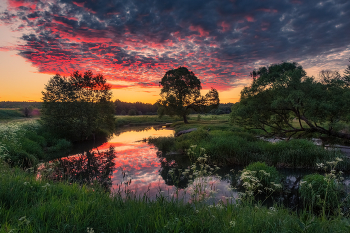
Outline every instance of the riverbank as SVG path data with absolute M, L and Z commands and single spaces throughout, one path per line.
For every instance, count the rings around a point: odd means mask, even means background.
M 196 145 L 197 155 L 201 148 L 204 148 L 209 160 L 212 164 L 223 165 L 247 165 L 250 163 L 260 161 L 276 167 L 295 168 L 318 169 L 316 164 L 334 160 L 339 157 L 344 161 L 336 168 L 346 171 L 350 171 L 350 162 L 348 157 L 339 150 L 326 149 L 314 144 L 312 140 L 307 138 L 301 139 L 291 139 L 288 141 L 281 141 L 273 143 L 260 139 L 261 132 L 255 131 L 247 131 L 241 127 L 229 124 L 229 119 L 227 115 L 220 115 L 221 119 L 211 120 L 193 120 L 188 124 L 177 122 L 171 125 L 177 133 L 184 130 L 195 129 L 194 131 L 174 138 L 169 137 L 165 138 L 149 138 L 149 142 L 157 146 L 164 153 L 175 152 L 184 154 L 186 156 L 186 152 L 191 146 Z
M 182 121 L 183 123 L 183 119 L 179 117 L 175 116 L 171 117 L 166 115 L 161 117 L 161 118 L 157 115 L 146 115 L 130 116 L 126 116 L 119 115 L 115 116 L 115 125 L 118 129 L 118 127 L 127 126 L 138 126 L 153 125 L 157 125 L 169 123 L 181 124 Z M 198 119 L 204 121 L 226 121 L 227 123 L 228 115 L 229 114 L 223 115 L 208 115 L 192 114 L 187 117 L 192 121 L 189 122 L 193 122 L 193 120 L 198 121 Z
M 323 219 L 306 211 L 297 214 L 285 208 L 276 206 L 269 208 L 260 205 L 246 202 L 210 205 L 198 202 L 186 203 L 180 200 L 168 200 L 163 197 L 161 192 L 156 200 L 149 201 L 146 194 L 138 198 L 131 195 L 127 198 L 123 199 L 117 194 L 111 197 L 109 193 L 105 193 L 98 187 L 91 187 L 50 182 L 44 179 L 37 180 L 36 175 L 27 173 L 19 169 L 10 169 L 1 162 L 0 167 L 0 232 L 7 232 L 13 231 L 18 232 L 90 232 L 139 232 L 345 232 L 349 231 L 350 221 L 341 215 Z

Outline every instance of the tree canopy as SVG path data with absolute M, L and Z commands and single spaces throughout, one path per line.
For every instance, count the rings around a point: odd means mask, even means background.
M 74 141 L 87 140 L 90 136 L 95 137 L 96 134 L 105 133 L 113 130 L 114 126 L 114 104 L 110 101 L 112 95 L 110 85 L 106 84 L 106 79 L 100 74 L 94 76 L 92 72 L 88 71 L 83 74 L 76 70 L 69 78 L 57 74 L 51 78 L 45 87 L 45 91 L 42 92 L 43 96 L 42 115 L 41 119 L 46 128 L 54 134 Z
M 171 115 L 177 115 L 183 118 L 184 122 L 188 124 L 187 116 L 190 112 L 191 109 L 195 111 L 208 111 L 219 106 L 219 96 L 217 90 L 212 88 L 205 96 L 201 96 L 200 92 L 201 88 L 201 82 L 195 75 L 192 71 L 190 71 L 185 67 L 179 67 L 179 68 L 170 70 L 166 72 L 160 83 L 162 87 L 160 95 L 162 98 L 157 101 L 158 109 L 158 114 L 161 116 L 165 114 Z
M 260 129 L 272 134 L 283 134 L 291 136 L 298 134 L 318 133 L 336 137 L 349 139 L 350 135 L 342 131 L 343 124 L 349 122 L 350 118 L 350 94 L 349 83 L 345 77 L 341 77 L 338 72 L 321 72 L 320 78 L 317 80 L 313 77 L 307 77 L 303 68 L 296 63 L 291 63 L 286 62 L 279 64 L 275 64 L 255 70 L 251 73 L 253 80 L 251 86 L 244 88 L 241 92 L 241 101 L 232 108 L 231 120 L 236 123 L 251 128 Z

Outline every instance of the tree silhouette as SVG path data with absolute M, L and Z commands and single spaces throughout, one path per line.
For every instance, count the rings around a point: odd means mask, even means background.
M 170 70 L 166 72 L 160 83 L 162 87 L 160 95 L 162 98 L 157 101 L 158 109 L 158 114 L 161 116 L 167 114 L 171 116 L 176 115 L 183 117 L 184 122 L 188 124 L 187 116 L 190 112 L 191 109 L 198 112 L 206 112 L 210 110 L 219 106 L 219 96 L 217 90 L 212 88 L 205 96 L 201 96 L 200 91 L 202 89 L 200 80 L 197 78 L 193 72 L 184 67 L 179 67 L 179 68 Z
M 42 120 L 45 127 L 55 135 L 66 138 L 73 141 L 78 141 L 85 140 L 92 136 L 93 138 L 97 135 L 113 130 L 114 126 L 114 105 L 110 100 L 112 94 L 110 90 L 110 85 L 106 84 L 106 79 L 101 75 L 94 76 L 91 71 L 87 71 L 83 75 L 76 70 L 69 78 L 63 77 L 58 74 L 51 78 L 43 91 Z

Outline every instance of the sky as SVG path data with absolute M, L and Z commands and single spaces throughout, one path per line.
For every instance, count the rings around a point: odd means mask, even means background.
M 201 81 L 204 95 L 211 87 L 218 89 L 221 103 L 238 102 L 241 89 L 251 83 L 250 72 L 263 66 L 286 61 L 299 63 L 306 71 L 308 76 L 317 76 L 320 70 L 337 70 L 342 74 L 349 63 L 350 53 L 350 1 L 346 0 L 323 1 L 319 0 L 175 0 L 154 0 L 150 1 L 138 0 L 74 0 L 0 0 L 0 101 L 40 101 L 45 85 L 52 76 L 57 73 L 68 76 L 75 70 L 83 71 L 90 70 L 104 75 L 112 87 L 114 99 L 130 102 L 138 101 L 152 103 L 159 99 L 160 88 L 159 84 L 166 71 L 184 66 L 191 70 Z

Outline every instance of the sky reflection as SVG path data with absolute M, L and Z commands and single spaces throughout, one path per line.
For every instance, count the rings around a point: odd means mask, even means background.
M 142 197 L 146 195 L 150 199 L 154 199 L 161 194 L 170 198 L 175 197 L 183 198 L 187 201 L 191 201 L 191 194 L 201 195 L 206 197 L 217 192 L 216 198 L 225 199 L 221 196 L 232 196 L 232 192 L 229 191 L 230 183 L 230 179 L 227 180 L 214 176 L 191 179 L 181 175 L 181 170 L 187 169 L 190 164 L 187 157 L 184 158 L 183 155 L 162 157 L 155 146 L 151 145 L 143 140 L 149 137 L 170 136 L 174 136 L 174 131 L 169 129 L 149 127 L 145 129 L 139 129 L 116 133 L 106 142 L 92 150 L 92 152 L 74 155 L 64 158 L 58 160 L 63 168 L 58 168 L 55 177 L 61 179 L 65 178 L 71 181 L 75 181 L 79 175 L 84 175 L 81 182 L 96 180 L 100 183 L 109 185 L 108 189 L 115 193 L 118 192 L 124 196 L 131 194 Z M 108 164 L 103 160 L 106 160 L 103 156 L 111 146 L 114 147 L 115 155 L 112 159 L 108 160 Z M 175 169 L 178 175 L 177 179 L 169 174 L 169 169 Z M 103 169 L 93 167 L 103 165 Z M 99 177 L 106 178 L 106 181 L 102 181 Z M 104 176 L 99 174 L 107 174 Z M 108 168 L 107 171 L 104 167 Z

